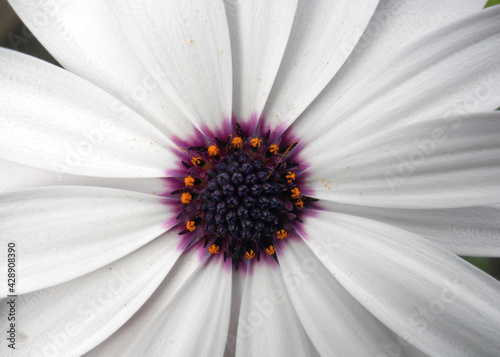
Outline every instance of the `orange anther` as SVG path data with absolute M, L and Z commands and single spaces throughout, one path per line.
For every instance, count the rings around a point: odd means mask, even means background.
M 249 259 L 253 259 L 255 257 L 255 253 L 252 249 L 246 252 L 246 258 Z
M 298 209 L 302 209 L 304 206 L 304 204 L 301 198 L 297 199 L 294 203 L 295 205 Z
M 300 191 L 298 187 L 296 187 L 291 190 L 291 197 L 296 199 L 300 197 Z
M 292 183 L 296 178 L 295 173 L 293 173 L 289 171 L 286 175 L 286 178 L 288 183 Z
M 193 177 L 189 176 L 184 179 L 185 185 L 186 186 L 194 186 L 195 179 Z
M 183 192 L 181 196 L 181 201 L 183 204 L 187 204 L 191 203 L 192 199 L 192 195 L 188 192 Z
M 218 245 L 214 244 L 212 244 L 208 249 L 209 252 L 213 254 L 218 254 L 220 250 L 220 247 Z
M 243 141 L 241 137 L 234 137 L 232 141 L 232 144 L 234 148 L 238 149 L 242 147 L 243 145 Z
M 274 144 L 270 146 L 269 149 L 270 152 L 275 155 L 279 153 L 279 147 L 275 144 Z
M 197 166 L 201 164 L 202 160 L 202 158 L 198 156 L 196 156 L 192 158 L 191 161 L 192 164 Z
M 196 230 L 196 225 L 194 221 L 188 221 L 186 225 L 186 229 L 191 232 L 194 232 L 192 231 Z
M 251 146 L 254 148 L 260 148 L 262 143 L 262 140 L 256 137 L 252 139 L 251 140 Z
M 288 237 L 288 232 L 284 229 L 280 229 L 282 230 L 277 231 L 277 238 L 281 240 Z
M 274 251 L 276 251 L 274 246 L 272 245 L 271 245 L 267 248 L 266 249 L 267 254 L 272 255 L 276 252 Z
M 213 156 L 217 156 L 219 153 L 219 149 L 216 145 L 212 145 L 208 147 L 208 154 L 213 157 Z

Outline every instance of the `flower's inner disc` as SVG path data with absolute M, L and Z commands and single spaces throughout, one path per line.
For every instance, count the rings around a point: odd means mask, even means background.
M 296 143 L 283 143 L 279 139 L 269 143 L 270 131 L 262 137 L 258 136 L 247 138 L 241 127 L 237 125 L 236 135 L 229 135 L 224 140 L 216 138 L 205 146 L 189 147 L 188 152 L 194 153 L 190 158 L 191 165 L 183 162 L 186 173 L 184 180 L 184 187 L 172 193 L 180 195 L 183 211 L 177 218 L 188 217 L 185 228 L 180 234 L 195 234 L 196 240 L 202 239 L 209 252 L 213 254 L 224 252 L 224 259 L 231 258 L 237 270 L 242 259 L 252 260 L 256 256 L 258 261 L 262 251 L 276 259 L 275 240 L 284 240 L 294 229 L 294 224 L 301 221 L 298 212 L 317 199 L 301 195 L 300 180 L 300 165 L 292 159 Z

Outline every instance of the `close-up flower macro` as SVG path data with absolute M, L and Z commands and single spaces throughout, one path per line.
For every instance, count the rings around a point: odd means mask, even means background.
M 70 356 L 260 356 L 362 356 L 385 357 L 416 356 L 500 356 L 500 276 L 479 265 L 484 256 L 498 264 L 500 253 L 500 7 L 481 0 L 33 0 L 8 0 L 9 16 L 0 15 L 3 41 L 0 50 L 0 355 L 37 357 Z M 44 52 L 25 54 L 23 50 L 35 42 Z M 20 30 L 13 30 L 7 19 L 16 17 Z

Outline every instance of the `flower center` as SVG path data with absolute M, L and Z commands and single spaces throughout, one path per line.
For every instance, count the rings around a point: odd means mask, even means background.
M 263 137 L 255 136 L 248 139 L 241 127 L 237 123 L 235 135 L 229 135 L 223 140 L 216 137 L 206 146 L 188 147 L 188 153 L 192 153 L 190 163 L 182 162 L 186 172 L 184 179 L 184 187 L 171 193 L 179 195 L 183 208 L 177 219 L 186 219 L 185 228 L 180 234 L 194 233 L 198 239 L 203 239 L 205 248 L 212 254 L 223 252 L 225 261 L 228 257 L 233 260 L 236 270 L 243 259 L 251 260 L 256 257 L 258 261 L 262 252 L 276 259 L 276 241 L 286 239 L 294 230 L 294 223 L 303 221 L 299 218 L 300 211 L 317 200 L 303 195 L 299 186 L 300 178 L 299 163 L 294 162 L 292 155 L 297 143 L 270 142 L 270 131 Z

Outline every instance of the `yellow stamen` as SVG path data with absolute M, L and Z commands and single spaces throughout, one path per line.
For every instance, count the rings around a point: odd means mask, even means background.
M 279 147 L 275 144 L 274 144 L 269 147 L 269 150 L 272 154 L 277 155 L 279 152 Z
M 238 149 L 242 147 L 243 145 L 243 141 L 241 137 L 234 137 L 232 141 L 232 144 L 235 149 Z
M 298 187 L 296 187 L 291 190 L 291 197 L 296 199 L 300 197 L 300 191 Z
M 215 244 L 213 244 L 209 247 L 208 251 L 213 254 L 218 254 L 220 250 L 220 247 Z
M 294 145 L 296 142 L 294 141 L 281 156 L 283 158 Z
M 192 158 L 191 161 L 192 164 L 197 166 L 201 164 L 202 160 L 202 158 L 198 156 L 196 156 Z
M 196 230 L 196 225 L 194 221 L 188 221 L 186 225 L 186 229 L 191 232 L 194 232 L 192 231 Z
M 188 192 L 183 192 L 181 196 L 181 201 L 183 204 L 187 204 L 191 203 L 192 199 L 192 195 Z
M 249 259 L 253 259 L 255 256 L 255 252 L 252 250 L 248 251 L 246 253 L 246 258 Z
M 266 249 L 267 254 L 272 255 L 275 253 L 275 247 L 272 245 L 271 245 L 267 248 Z
M 185 185 L 186 186 L 194 186 L 195 179 L 193 177 L 189 176 L 184 179 Z
M 298 209 L 302 209 L 304 206 L 304 204 L 301 198 L 297 199 L 294 203 L 295 205 Z
M 282 230 L 277 231 L 277 238 L 281 240 L 283 240 L 283 239 L 288 237 L 288 232 L 284 229 L 280 229 Z
M 292 183 L 296 178 L 295 173 L 293 173 L 289 171 L 286 176 L 287 181 L 288 183 Z
M 212 145 L 208 147 L 208 154 L 213 157 L 213 156 L 217 156 L 219 153 L 219 149 L 216 145 Z
M 260 148 L 262 143 L 262 140 L 256 137 L 252 139 L 251 140 L 251 146 L 254 148 Z

